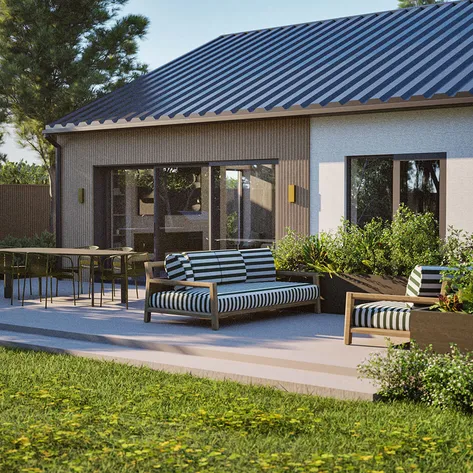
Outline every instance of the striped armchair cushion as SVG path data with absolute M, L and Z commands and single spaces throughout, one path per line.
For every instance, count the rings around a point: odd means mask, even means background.
M 410 304 L 396 302 L 378 301 L 356 305 L 353 314 L 353 325 L 356 327 L 362 327 L 409 331 L 409 326 L 411 309 Z
M 256 249 L 240 250 L 244 260 L 246 268 L 248 282 L 252 282 L 276 281 L 276 272 L 273 255 L 271 249 L 267 248 Z
M 196 281 L 203 281 L 221 283 L 222 281 L 222 277 L 219 262 L 216 253 L 213 251 L 203 251 L 201 252 L 196 252 L 184 253 L 184 254 L 191 264 L 195 282 Z
M 247 273 L 244 258 L 238 250 L 222 250 L 215 252 L 221 273 L 221 283 L 228 283 L 245 282 L 247 278 Z
M 440 294 L 442 283 L 442 276 L 441 271 L 448 269 L 447 267 L 437 266 L 416 266 L 410 274 L 406 290 L 406 295 L 411 296 L 430 297 L 434 297 Z
M 164 261 L 165 269 L 169 279 L 179 281 L 194 281 L 194 276 L 193 271 L 191 265 L 188 260 L 184 255 L 180 254 L 173 253 L 166 256 Z M 176 287 L 175 290 L 185 290 L 185 287 Z
M 309 304 L 317 299 L 320 291 L 316 285 L 305 283 L 282 282 L 243 283 L 229 284 L 217 286 L 218 298 L 218 312 L 222 313 L 273 306 L 301 302 L 305 302 Z M 191 288 L 184 292 L 167 291 L 156 293 L 150 296 L 149 305 L 155 308 L 166 310 L 186 311 L 210 314 L 210 297 L 208 288 Z

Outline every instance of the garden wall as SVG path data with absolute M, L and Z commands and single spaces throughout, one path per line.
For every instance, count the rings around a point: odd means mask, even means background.
M 50 209 L 49 185 L 0 185 L 0 240 L 9 235 L 19 238 L 27 236 L 30 237 L 49 229 Z

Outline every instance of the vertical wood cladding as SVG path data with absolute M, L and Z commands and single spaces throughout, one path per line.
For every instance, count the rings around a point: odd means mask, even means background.
M 77 246 L 90 244 L 94 239 L 93 222 L 93 166 L 126 166 L 217 162 L 263 160 L 278 160 L 276 195 L 276 237 L 281 238 L 287 226 L 306 234 L 309 230 L 309 190 L 310 118 L 290 118 L 269 120 L 249 120 L 230 122 L 161 126 L 103 131 L 79 132 L 56 135 L 63 148 L 63 198 L 62 207 L 64 246 Z M 287 184 L 295 184 L 297 188 L 296 203 L 289 204 L 287 200 Z M 85 204 L 79 204 L 77 200 L 77 188 L 85 188 Z
M 9 235 L 20 238 L 25 236 L 30 237 L 49 229 L 50 205 L 49 186 L 45 185 L 0 185 L 0 240 Z

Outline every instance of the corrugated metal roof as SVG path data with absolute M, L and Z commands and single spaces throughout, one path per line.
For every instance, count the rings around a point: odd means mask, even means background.
M 52 123 L 48 128 L 59 131 L 64 127 L 125 123 L 186 119 L 212 116 L 216 118 L 253 112 L 290 111 L 338 106 L 407 101 L 413 99 L 427 100 L 442 97 L 473 96 L 473 0 L 447 3 L 253 31 L 222 36 L 151 72 L 115 91 Z

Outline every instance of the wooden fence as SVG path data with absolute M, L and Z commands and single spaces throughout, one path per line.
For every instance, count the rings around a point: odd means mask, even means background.
M 30 237 L 49 229 L 50 209 L 49 185 L 0 185 L 0 240 L 9 235 L 16 237 Z

